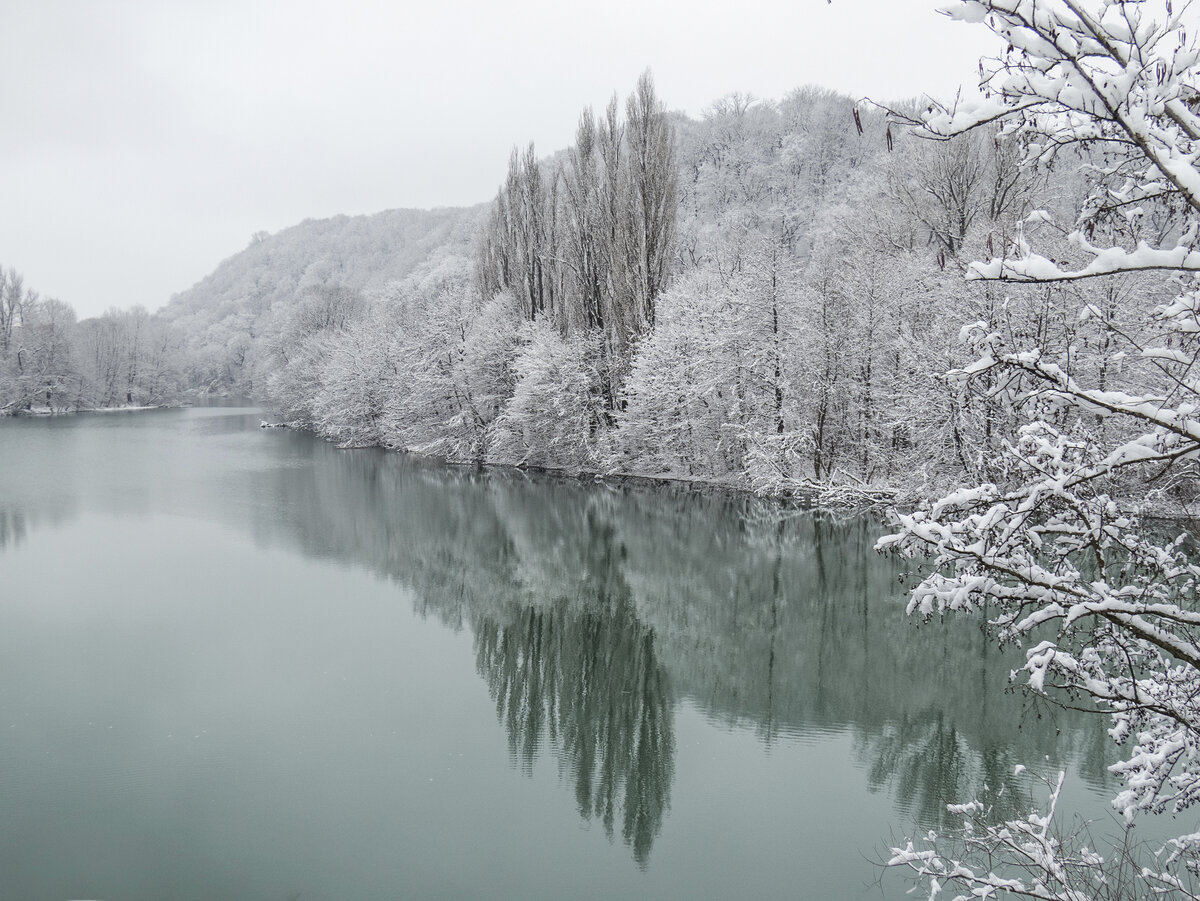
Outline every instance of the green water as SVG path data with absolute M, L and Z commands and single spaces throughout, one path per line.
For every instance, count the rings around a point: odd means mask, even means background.
M 1100 813 L 1112 788 L 1103 766 L 1112 753 L 1100 720 L 1037 713 L 1003 690 L 1014 659 L 1002 658 L 971 623 L 918 628 L 904 618 L 896 570 L 871 550 L 879 525 L 867 520 L 834 523 L 740 497 L 672 488 L 630 487 L 441 466 L 378 451 L 340 450 L 300 433 L 258 429 L 261 412 L 247 407 L 202 408 L 0 422 L 0 899 L 284 899 L 903 898 L 907 883 L 875 866 L 891 839 L 946 822 L 945 802 L 1015 792 L 1014 764 L 1068 767 L 1073 804 Z

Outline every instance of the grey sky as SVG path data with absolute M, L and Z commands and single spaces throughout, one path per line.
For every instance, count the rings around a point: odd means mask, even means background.
M 667 106 L 696 115 L 720 96 L 737 90 L 772 99 L 809 82 L 882 100 L 928 93 L 945 97 L 974 76 L 979 53 L 995 48 L 986 30 L 947 21 L 929 0 L 722 0 L 616 0 L 587 6 L 552 0 L 421 0 L 341 0 L 162 2 L 41 0 L 11 4 L 4 14 L 5 50 L 0 56 L 0 199 L 0 264 L 21 270 L 30 286 L 74 304 L 82 317 L 137 303 L 155 309 L 246 245 L 255 230 L 275 231 L 309 217 L 376 212 L 388 208 L 470 204 L 490 199 L 503 175 L 510 147 L 533 140 L 544 155 L 569 144 L 582 106 L 602 107 L 614 90 L 624 96 L 647 65 Z

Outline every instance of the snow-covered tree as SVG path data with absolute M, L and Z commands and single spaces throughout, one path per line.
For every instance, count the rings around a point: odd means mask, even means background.
M 390 395 L 397 387 L 398 362 L 396 358 L 396 342 L 387 339 L 386 327 L 390 324 L 383 310 L 376 307 L 362 317 L 348 324 L 331 343 L 320 370 L 321 386 L 313 402 L 314 429 L 345 446 L 373 446 L 383 443 L 385 432 L 385 418 Z
M 598 389 L 600 349 L 592 333 L 565 340 L 547 324 L 530 325 L 528 339 L 512 364 L 516 380 L 512 395 L 493 425 L 488 457 L 497 462 L 581 471 L 595 470 L 596 435 L 604 423 L 602 396 Z
M 626 136 L 631 204 L 630 227 L 627 234 L 628 246 L 626 250 L 634 304 L 638 311 L 638 320 L 642 328 L 652 328 L 655 321 L 655 304 L 658 296 L 666 285 L 675 233 L 677 177 L 673 129 L 663 105 L 656 94 L 651 73 L 647 70 L 640 76 L 635 90 L 628 99 L 626 109 Z
M 511 397 L 515 378 L 511 369 L 518 350 L 521 323 L 520 302 L 505 290 L 484 303 L 470 283 L 468 262 L 459 257 L 436 260 L 393 289 L 394 296 L 384 300 L 392 310 L 392 321 L 386 332 L 396 347 L 390 352 L 398 371 L 385 414 L 384 443 L 459 461 L 483 461 L 486 456 L 490 429 L 504 404 Z
M 677 173 L 673 127 L 647 70 L 628 99 L 622 120 L 615 95 L 599 122 L 588 108 L 582 115 L 573 146 L 563 159 L 540 163 L 531 145 L 523 154 L 513 149 L 506 183 L 500 188 L 477 248 L 475 271 L 478 288 L 486 299 L 504 290 L 516 299 L 523 319 L 549 319 L 565 338 L 589 329 L 600 332 L 605 355 L 603 384 L 596 386 L 612 407 L 617 381 L 624 374 L 633 340 L 654 326 L 656 300 L 666 284 L 673 256 L 677 205 Z
M 290 305 L 279 308 L 277 331 L 269 349 L 274 361 L 266 390 L 276 407 L 289 418 L 308 427 L 316 426 L 318 421 L 317 402 L 321 396 L 327 367 L 338 340 L 365 312 L 365 305 L 360 293 L 336 284 L 309 286 L 301 291 Z
M 8 352 L 14 331 L 21 323 L 23 310 L 29 293 L 25 287 L 23 276 L 14 269 L 5 270 L 0 266 L 0 352 Z
M 1049 215 L 1028 215 L 1000 256 L 970 266 L 968 278 L 999 283 L 1079 286 L 1079 312 L 1091 342 L 1046 343 L 1041 334 L 1006 329 L 1001 314 L 963 328 L 977 358 L 951 375 L 963 385 L 986 383 L 988 396 L 1020 412 L 1026 423 L 1007 441 L 1000 479 L 959 490 L 899 519 L 900 531 L 881 540 L 879 547 L 932 558 L 908 606 L 925 617 L 957 611 L 986 616 L 1001 640 L 1025 647 L 1024 679 L 1031 690 L 1090 700 L 1112 716 L 1111 735 L 1124 746 L 1124 758 L 1112 768 L 1127 784 L 1114 803 L 1130 822 L 1141 812 L 1184 814 L 1200 796 L 1200 563 L 1193 536 L 1139 521 L 1127 502 L 1138 497 L 1184 507 L 1195 498 L 1200 447 L 1200 179 L 1200 60 L 1192 3 L 1150 0 L 962 0 L 946 10 L 956 19 L 984 23 L 1007 44 L 1005 53 L 981 65 L 983 100 L 947 108 L 932 104 L 916 124 L 930 137 L 948 137 L 997 122 L 1001 139 L 1018 143 L 1026 167 L 1082 163 L 1090 189 L 1069 236 L 1069 253 L 1044 255 L 1032 248 Z M 1104 865 L 1095 851 L 1074 852 L 1053 840 L 1041 818 L 968 829 L 964 859 L 943 853 L 937 845 L 899 848 L 893 861 L 975 896 L 1093 899 L 1112 889 L 1097 881 Z M 1200 833 L 1181 836 L 1144 873 L 1138 896 L 1157 892 L 1197 898 L 1187 878 L 1200 870 Z
M 72 341 L 76 323 L 75 311 L 68 304 L 56 299 L 39 297 L 36 291 L 23 293 L 20 322 L 10 338 L 8 360 L 0 353 L 0 410 L 10 412 L 39 408 L 54 411 L 66 410 L 78 405 L 80 382 L 74 361 Z M 20 278 L 16 276 L 16 284 L 20 287 Z
M 608 466 L 615 471 L 690 479 L 718 479 L 737 471 L 738 461 L 729 443 L 735 436 L 722 426 L 730 421 L 732 394 L 727 378 L 733 368 L 726 352 L 726 338 L 736 317 L 729 295 L 709 272 L 694 271 L 682 277 L 660 297 L 656 328 L 639 344 L 625 390 Z

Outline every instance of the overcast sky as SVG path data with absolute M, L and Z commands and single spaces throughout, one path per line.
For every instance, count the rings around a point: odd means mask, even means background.
M 534 141 L 543 155 L 569 145 L 582 106 L 602 107 L 615 90 L 624 97 L 647 66 L 667 107 L 698 116 L 714 99 L 737 90 L 770 100 L 810 82 L 879 99 L 952 94 L 960 83 L 973 83 L 979 55 L 994 48 L 985 29 L 951 22 L 935 12 L 935 0 L 673 0 L 613 0 L 585 5 L 559 0 L 339 0 L 155 2 L 32 0 L 7 4 L 0 74 L 0 264 L 22 271 L 28 285 L 69 302 L 84 316 L 138 303 L 154 310 L 246 245 L 255 230 L 277 231 L 308 217 L 369 213 L 391 208 L 474 204 L 490 198 L 502 178 L 511 146 Z

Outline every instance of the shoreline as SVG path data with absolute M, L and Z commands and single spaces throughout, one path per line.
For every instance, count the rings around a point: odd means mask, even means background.
M 378 450 L 406 455 L 414 459 L 462 469 L 473 468 L 524 474 L 534 474 L 583 482 L 638 487 L 673 486 L 707 494 L 719 493 L 776 503 L 807 512 L 855 515 L 883 511 L 916 503 L 915 497 L 902 497 L 892 489 L 880 486 L 856 486 L 840 484 L 827 486 L 799 483 L 783 492 L 759 492 L 732 479 L 725 481 L 685 476 L 657 475 L 629 472 L 563 468 L 535 465 L 525 465 L 485 460 L 456 460 L 396 445 L 341 443 L 297 422 L 269 422 L 264 428 L 285 426 L 288 430 L 302 432 L 344 450 Z
M 180 403 L 166 403 L 164 404 L 142 405 L 131 404 L 107 407 L 56 409 L 43 406 L 0 412 L 0 418 L 37 418 L 95 413 L 98 414 L 132 412 L 179 408 L 188 405 Z
M 929 497 L 914 494 L 906 495 L 885 486 L 835 484 L 826 486 L 799 483 L 785 492 L 777 493 L 759 492 L 731 481 L 720 481 L 682 476 L 652 475 L 616 471 L 580 470 L 479 460 L 453 460 L 403 447 L 380 444 L 340 444 L 308 427 L 293 422 L 285 424 L 290 430 L 302 432 L 344 450 L 379 450 L 451 467 L 485 469 L 524 474 L 534 474 L 583 482 L 638 487 L 672 486 L 709 494 L 720 493 L 781 504 L 801 511 L 847 516 L 871 514 L 886 518 L 891 511 L 910 511 L 930 501 Z M 1186 524 L 1200 523 L 1200 514 L 1180 506 L 1166 507 L 1126 504 L 1120 504 L 1122 512 L 1145 521 L 1179 524 L 1192 531 Z

